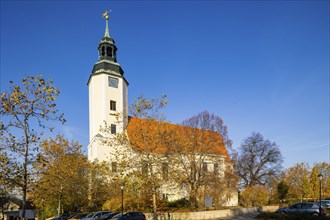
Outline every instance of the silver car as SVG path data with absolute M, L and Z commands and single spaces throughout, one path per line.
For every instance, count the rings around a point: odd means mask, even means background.
M 321 211 L 321 215 L 325 215 L 325 211 L 323 207 L 320 208 L 319 204 L 315 203 L 308 202 L 304 202 L 302 203 L 297 203 L 292 205 L 288 207 L 283 207 L 278 209 L 277 212 L 284 214 L 301 214 L 301 215 L 305 214 L 309 215 L 318 216 Z
M 326 208 L 330 208 L 330 200 L 321 200 L 321 205 Z M 318 201 L 315 202 L 318 203 Z

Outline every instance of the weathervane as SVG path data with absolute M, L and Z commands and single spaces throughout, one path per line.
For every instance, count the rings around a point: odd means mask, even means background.
M 111 8 L 108 12 L 107 9 L 103 14 L 103 18 L 104 16 L 106 20 L 109 20 L 109 13 L 111 12 Z
M 109 14 L 111 11 L 111 10 L 110 8 L 108 12 L 107 9 L 103 14 L 103 16 L 106 20 L 106 26 L 105 33 L 104 37 L 109 37 L 110 39 L 109 27 L 108 26 Z

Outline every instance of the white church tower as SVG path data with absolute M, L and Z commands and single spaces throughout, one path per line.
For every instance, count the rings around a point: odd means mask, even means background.
M 110 150 L 109 146 L 104 146 L 101 140 L 107 134 L 103 134 L 100 131 L 101 126 L 105 126 L 105 121 L 111 129 L 111 133 L 121 132 L 127 120 L 128 102 L 128 83 L 124 76 L 124 72 L 119 64 L 116 57 L 117 47 L 115 46 L 115 42 L 110 36 L 108 24 L 109 16 L 107 11 L 102 15 L 105 17 L 106 21 L 105 33 L 98 46 L 99 59 L 95 64 L 87 84 L 89 88 L 89 133 L 88 158 L 91 162 L 97 159 L 100 161 L 109 160 L 109 156 Z M 119 113 L 122 115 L 121 122 L 119 124 L 115 115 Z

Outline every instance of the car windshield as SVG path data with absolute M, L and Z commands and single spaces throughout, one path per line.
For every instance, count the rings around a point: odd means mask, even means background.
M 117 218 L 122 217 L 122 213 L 120 213 L 114 216 L 113 217 L 113 218 Z
M 76 215 L 75 214 L 74 218 L 81 218 L 86 216 L 88 214 L 86 213 L 81 213 Z
M 93 212 L 91 213 L 89 213 L 86 217 L 86 218 L 90 218 L 94 216 L 96 214 Z
M 103 215 L 104 218 L 108 217 L 114 213 L 106 213 L 104 214 Z

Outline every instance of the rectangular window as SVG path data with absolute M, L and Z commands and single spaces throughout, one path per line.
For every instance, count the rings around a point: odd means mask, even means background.
M 114 88 L 118 88 L 118 79 L 113 77 L 111 77 L 109 76 L 108 80 L 109 86 Z
M 115 111 L 116 111 L 116 101 L 110 100 L 110 110 Z
M 203 162 L 203 167 L 202 165 L 203 173 L 207 173 L 208 171 L 208 166 L 207 162 Z
M 163 194 L 163 201 L 168 201 L 168 194 L 164 193 Z
M 196 162 L 194 161 L 190 161 L 190 163 L 191 171 L 194 172 L 196 171 Z
M 167 164 L 166 162 L 162 164 L 163 175 L 163 179 L 166 180 L 168 180 L 168 162 Z
M 219 174 L 219 164 L 218 163 L 214 163 L 214 174 L 217 175 Z
M 148 176 L 148 164 L 147 163 L 143 163 L 142 168 L 142 175 L 144 176 Z
M 115 124 L 111 124 L 111 134 L 116 134 L 116 125 Z
M 198 173 L 196 167 L 197 169 L 196 164 L 196 162 L 195 161 L 191 161 L 190 164 L 191 170 L 191 174 L 190 174 L 192 179 L 194 180 L 198 179 L 197 178 Z
M 112 162 L 112 172 L 117 172 L 117 163 L 116 162 Z

